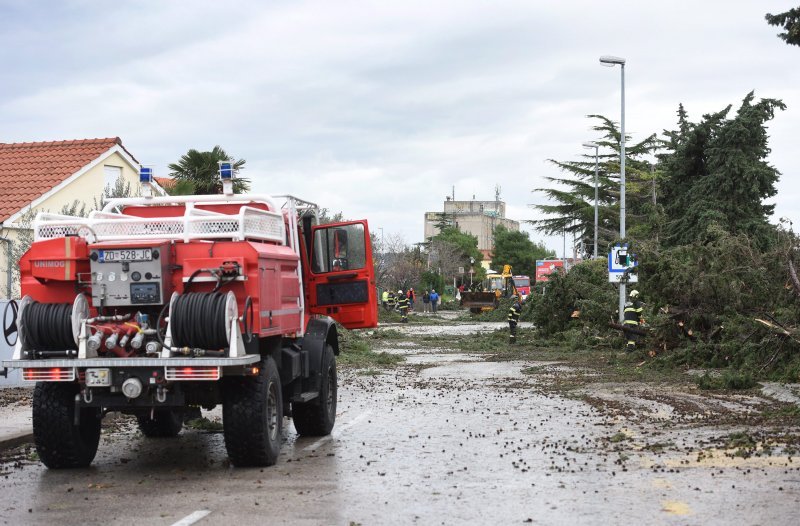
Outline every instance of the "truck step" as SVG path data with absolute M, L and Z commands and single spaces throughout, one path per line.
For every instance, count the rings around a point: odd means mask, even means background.
M 299 394 L 292 397 L 292 402 L 297 402 L 304 403 L 314 399 L 319 396 L 319 392 L 304 392 Z

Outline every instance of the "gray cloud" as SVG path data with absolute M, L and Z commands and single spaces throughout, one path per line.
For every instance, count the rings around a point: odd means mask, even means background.
M 4 141 L 44 140 L 119 135 L 138 158 L 162 172 L 188 148 L 209 148 L 217 143 L 248 162 L 247 173 L 259 191 L 298 194 L 351 217 L 368 217 L 375 228 L 402 233 L 408 242 L 422 241 L 422 212 L 439 209 L 454 185 L 457 198 L 491 199 L 497 183 L 516 220 L 534 217 L 527 205 L 544 199 L 531 190 L 545 185 L 544 177 L 559 174 L 545 159 L 575 159 L 582 155 L 581 142 L 594 138 L 584 115 L 598 113 L 619 119 L 619 70 L 602 68 L 596 59 L 604 53 L 627 57 L 627 129 L 635 140 L 673 126 L 678 103 L 683 102 L 693 119 L 739 101 L 753 88 L 758 96 L 782 98 L 790 108 L 771 123 L 772 163 L 784 173 L 776 200 L 778 215 L 800 220 L 796 167 L 800 162 L 795 144 L 800 119 L 800 50 L 784 45 L 762 18 L 765 12 L 785 10 L 784 2 L 674 2 L 667 4 L 621 1 L 603 3 L 526 1 L 492 2 L 160 2 L 99 3 L 87 1 L 33 3 L 21 1 L 0 2 L 6 29 L 0 35 L 0 61 L 4 66 L 4 82 L 0 87 L 0 119 Z M 547 240 L 560 251 L 561 240 Z

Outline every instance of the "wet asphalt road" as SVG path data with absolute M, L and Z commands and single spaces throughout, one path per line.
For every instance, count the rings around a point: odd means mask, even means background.
M 675 451 L 661 452 L 629 447 L 621 452 L 608 438 L 627 429 L 624 421 L 596 409 L 584 401 L 539 391 L 537 375 L 522 375 L 523 362 L 484 362 L 481 357 L 444 354 L 406 345 L 409 363 L 377 375 L 360 375 L 351 370 L 341 370 L 339 414 L 332 437 L 299 440 L 289 420 L 285 420 L 285 444 L 277 467 L 261 469 L 235 469 L 228 465 L 221 433 L 186 430 L 176 439 L 145 439 L 129 421 L 119 420 L 106 429 L 93 467 L 84 470 L 49 471 L 34 461 L 1 464 L 0 524 L 173 524 L 198 519 L 197 524 L 635 524 L 798 524 L 800 520 L 800 461 L 781 455 L 736 460 L 723 455 L 702 459 Z M 671 440 L 697 440 L 706 430 L 699 429 L 673 436 Z

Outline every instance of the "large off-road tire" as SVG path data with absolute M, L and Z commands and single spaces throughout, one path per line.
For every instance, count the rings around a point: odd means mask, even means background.
M 99 408 L 80 408 L 79 425 L 75 426 L 75 398 L 79 393 L 79 385 L 74 383 L 40 382 L 35 387 L 33 399 L 33 427 L 36 450 L 44 465 L 52 469 L 85 467 L 91 464 L 97 452 L 101 431 L 101 414 Z
M 335 355 L 330 345 L 326 345 L 322 358 L 320 395 L 312 401 L 304 403 L 294 402 L 292 406 L 292 416 L 295 428 L 300 436 L 324 436 L 330 434 L 335 424 L 338 390 Z
M 183 426 L 183 411 L 174 409 L 158 409 L 152 412 L 152 419 L 150 412 L 143 415 L 137 415 L 138 426 L 140 430 L 146 437 L 153 438 L 169 438 L 178 436 Z
M 267 358 L 261 362 L 261 368 L 257 376 L 243 377 L 227 377 L 223 386 L 223 421 L 225 445 L 231 462 L 236 466 L 270 466 L 276 463 L 280 449 L 283 412 L 282 390 L 277 366 L 272 358 Z

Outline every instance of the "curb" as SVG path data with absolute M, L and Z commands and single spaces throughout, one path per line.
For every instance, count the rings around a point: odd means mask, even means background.
M 0 450 L 10 449 L 28 443 L 32 443 L 34 438 L 33 436 L 32 429 L 8 434 L 0 439 Z

